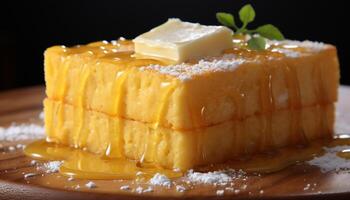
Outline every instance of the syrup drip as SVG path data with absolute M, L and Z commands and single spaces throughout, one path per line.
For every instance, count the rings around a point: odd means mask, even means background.
M 78 178 L 87 179 L 139 179 L 143 178 L 148 179 L 157 173 L 161 173 L 171 178 L 181 177 L 183 174 L 180 172 L 175 172 L 171 170 L 162 168 L 151 164 L 144 163 L 140 167 L 137 161 L 121 158 L 120 159 L 114 158 L 109 158 L 90 153 L 82 150 L 61 145 L 47 142 L 44 140 L 38 140 L 27 146 L 24 151 L 26 155 L 39 160 L 63 160 L 64 162 L 59 171 L 62 175 L 71 176 Z
M 337 153 L 337 157 L 338 156 L 345 159 L 350 159 L 350 149 L 347 149 L 343 150 Z

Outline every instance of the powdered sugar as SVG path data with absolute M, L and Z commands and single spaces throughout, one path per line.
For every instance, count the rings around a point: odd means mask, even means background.
M 96 188 L 97 186 L 94 182 L 90 181 L 84 185 L 86 186 L 86 187 L 90 189 Z
M 44 120 L 45 115 L 43 111 L 41 113 L 40 111 L 39 118 L 39 119 Z
M 52 162 L 45 163 L 41 166 L 38 168 L 45 170 L 46 173 L 53 173 L 58 172 L 59 169 L 62 164 L 62 161 L 50 161 Z
M 162 174 L 158 173 L 156 173 L 149 181 L 149 183 L 153 185 L 157 185 L 161 186 L 170 187 L 172 184 L 171 180 L 166 176 Z
M 18 124 L 13 124 L 9 127 L 5 128 L 0 127 L 0 140 L 5 141 L 17 141 L 33 139 L 37 139 L 44 138 L 44 127 L 36 124 L 22 124 L 16 125 Z
M 322 42 L 321 42 L 305 40 L 306 41 L 288 40 L 277 41 L 275 40 L 271 40 L 267 42 L 270 45 L 274 44 L 275 45 L 284 45 L 298 47 L 304 48 L 309 51 L 312 52 L 317 52 L 323 50 L 329 46 Z
M 350 125 L 349 121 L 350 117 L 350 113 L 339 110 L 343 106 L 337 106 L 336 116 L 335 127 L 335 132 L 338 134 L 346 134 L 350 133 Z
M 237 178 L 242 178 L 245 174 L 246 173 L 241 170 L 238 171 L 232 170 L 216 171 L 203 173 L 201 172 L 194 172 L 193 170 L 189 170 L 187 174 L 187 178 L 190 182 L 204 184 L 218 184 L 223 185 L 227 184 L 233 180 Z
M 138 186 L 135 190 L 136 193 L 142 193 L 143 192 L 143 188 L 140 186 Z
M 138 69 L 143 70 L 154 70 L 162 74 L 173 76 L 174 76 L 183 81 L 185 81 L 193 77 L 193 76 L 203 74 L 208 72 L 227 71 L 231 71 L 235 69 L 241 64 L 245 61 L 242 59 L 225 59 L 215 60 L 215 59 L 211 61 L 205 60 L 200 60 L 197 64 L 191 65 L 183 63 L 182 64 L 174 65 L 163 66 L 157 65 L 150 65 L 145 67 L 141 67 Z
M 187 63 L 182 63 L 182 64 L 162 66 L 160 65 L 151 65 L 138 68 L 142 71 L 147 70 L 152 70 L 162 74 L 173 76 L 177 78 L 182 81 L 185 81 L 190 79 L 197 75 L 201 75 L 209 72 L 228 71 L 232 71 L 242 64 L 248 62 L 256 62 L 259 60 L 253 59 L 243 58 L 238 56 L 234 54 L 225 54 L 218 57 L 212 57 L 204 58 L 197 63 L 192 65 Z M 286 40 L 281 41 L 268 41 L 268 45 L 277 45 L 274 50 L 285 55 L 287 57 L 296 58 L 302 56 L 306 51 L 311 53 L 320 51 L 329 47 L 330 46 L 320 42 L 302 41 Z M 300 47 L 305 49 L 304 53 L 295 50 L 296 47 Z M 271 57 L 271 59 L 276 59 L 275 57 Z M 279 49 L 278 46 L 282 46 Z
M 124 185 L 120 187 L 120 190 L 130 190 L 131 189 L 129 185 Z
M 283 54 L 287 57 L 294 58 L 300 57 L 302 55 L 301 52 L 297 52 L 297 51 L 291 49 L 281 48 L 274 48 L 275 51 Z
M 224 195 L 224 190 L 217 190 L 216 193 L 219 197 L 220 196 Z
M 346 149 L 350 149 L 350 146 L 346 145 L 342 146 L 338 146 L 330 148 L 326 147 L 324 148 L 326 152 L 324 155 L 315 158 L 307 162 L 311 165 L 317 166 L 322 170 L 320 171 L 325 172 L 345 170 L 350 170 L 350 160 L 342 158 L 336 155 L 338 151 L 339 152 Z
M 143 187 L 139 186 L 135 189 L 135 192 L 141 194 L 142 193 L 146 193 L 153 192 L 154 191 L 152 187 L 150 187 L 150 186 L 145 189 Z
M 185 192 L 186 190 L 186 188 L 184 186 L 180 185 L 176 185 L 176 191 L 179 192 Z

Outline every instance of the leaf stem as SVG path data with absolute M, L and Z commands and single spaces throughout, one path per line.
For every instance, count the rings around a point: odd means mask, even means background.
M 232 25 L 234 29 L 238 31 L 240 29 L 237 27 L 238 26 L 234 24 Z

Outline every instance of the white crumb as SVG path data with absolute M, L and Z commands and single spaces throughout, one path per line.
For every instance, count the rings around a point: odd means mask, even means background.
M 235 189 L 234 192 L 235 194 L 239 194 L 240 192 L 240 190 L 239 189 Z
M 26 146 L 27 145 L 21 144 L 17 144 L 16 147 L 18 149 L 24 149 Z
M 22 124 L 16 125 L 18 124 L 12 124 L 12 125 L 6 128 L 0 127 L 0 141 L 16 141 L 33 139 L 37 139 L 44 138 L 44 127 L 36 124 Z
M 94 182 L 90 181 L 84 185 L 86 186 L 86 187 L 90 189 L 98 187 L 97 186 Z
M 259 193 L 262 194 L 264 193 L 264 190 L 260 190 Z
M 43 170 L 45 170 L 46 173 L 54 173 L 59 171 L 59 169 L 63 162 L 61 161 L 52 161 L 45 163 L 40 167 L 39 168 Z
M 171 187 L 172 182 L 171 181 L 168 177 L 162 174 L 158 173 L 156 173 L 149 181 L 150 184 L 155 185 L 163 186 L 167 187 Z
M 33 165 L 34 165 L 38 162 L 35 160 L 31 160 L 30 164 Z
M 143 192 L 143 188 L 140 186 L 138 186 L 135 190 L 136 193 L 142 193 Z
M 75 180 L 74 179 L 74 177 L 70 177 L 66 180 L 71 181 Z
M 187 174 L 187 178 L 190 182 L 194 183 L 205 184 L 209 184 L 222 185 L 227 184 L 233 180 L 233 179 L 240 178 L 245 174 L 243 171 L 237 171 L 237 172 L 233 170 L 223 171 L 216 171 L 203 173 L 201 172 L 194 172 L 193 170 L 189 170 Z
M 309 189 L 311 185 L 309 184 L 307 184 L 303 189 L 304 191 L 309 190 Z
M 15 151 L 17 149 L 13 146 L 9 146 L 8 149 L 10 151 Z
M 185 192 L 186 190 L 186 188 L 184 186 L 180 185 L 176 185 L 176 191 L 179 192 Z
M 217 190 L 216 193 L 216 195 L 220 196 L 224 195 L 224 190 Z
M 130 186 L 128 185 L 124 185 L 119 188 L 122 190 L 130 190 Z
M 44 115 L 45 117 L 44 112 L 40 112 L 39 117 L 39 119 L 44 120 Z

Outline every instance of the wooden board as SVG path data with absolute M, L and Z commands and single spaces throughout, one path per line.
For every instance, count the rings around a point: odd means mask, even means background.
M 119 189 L 121 185 L 130 184 L 134 189 L 138 184 L 128 181 L 94 181 L 98 187 L 93 189 L 89 189 L 84 186 L 89 180 L 78 180 L 68 181 L 67 178 L 62 176 L 57 173 L 38 175 L 32 178 L 24 179 L 24 174 L 31 172 L 38 172 L 36 168 L 30 164 L 31 160 L 23 155 L 22 150 L 8 151 L 7 147 L 16 143 L 0 141 L 3 146 L 0 150 L 0 199 L 82 199 L 86 200 L 93 199 L 271 199 L 350 199 L 350 173 L 346 172 L 336 173 L 321 173 L 317 167 L 310 166 L 302 164 L 290 167 L 280 172 L 266 175 L 256 176 L 251 175 L 243 179 L 234 181 L 236 189 L 247 185 L 246 189 L 241 189 L 239 193 L 231 192 L 226 191 L 224 196 L 217 196 L 216 192 L 221 186 L 199 185 L 183 193 L 177 192 L 174 188 L 168 189 L 156 186 L 154 192 L 139 194 L 131 191 L 123 191 Z M 9 91 L 0 93 L 0 126 L 7 126 L 14 122 L 19 123 L 27 122 L 34 123 L 43 123 L 37 118 L 42 109 L 42 101 L 44 97 L 44 87 L 39 86 L 30 88 Z M 350 87 L 341 86 L 340 91 L 340 97 L 337 110 L 338 110 L 337 129 L 343 133 L 350 133 L 346 126 L 350 120 Z M 76 189 L 77 184 L 82 187 Z

